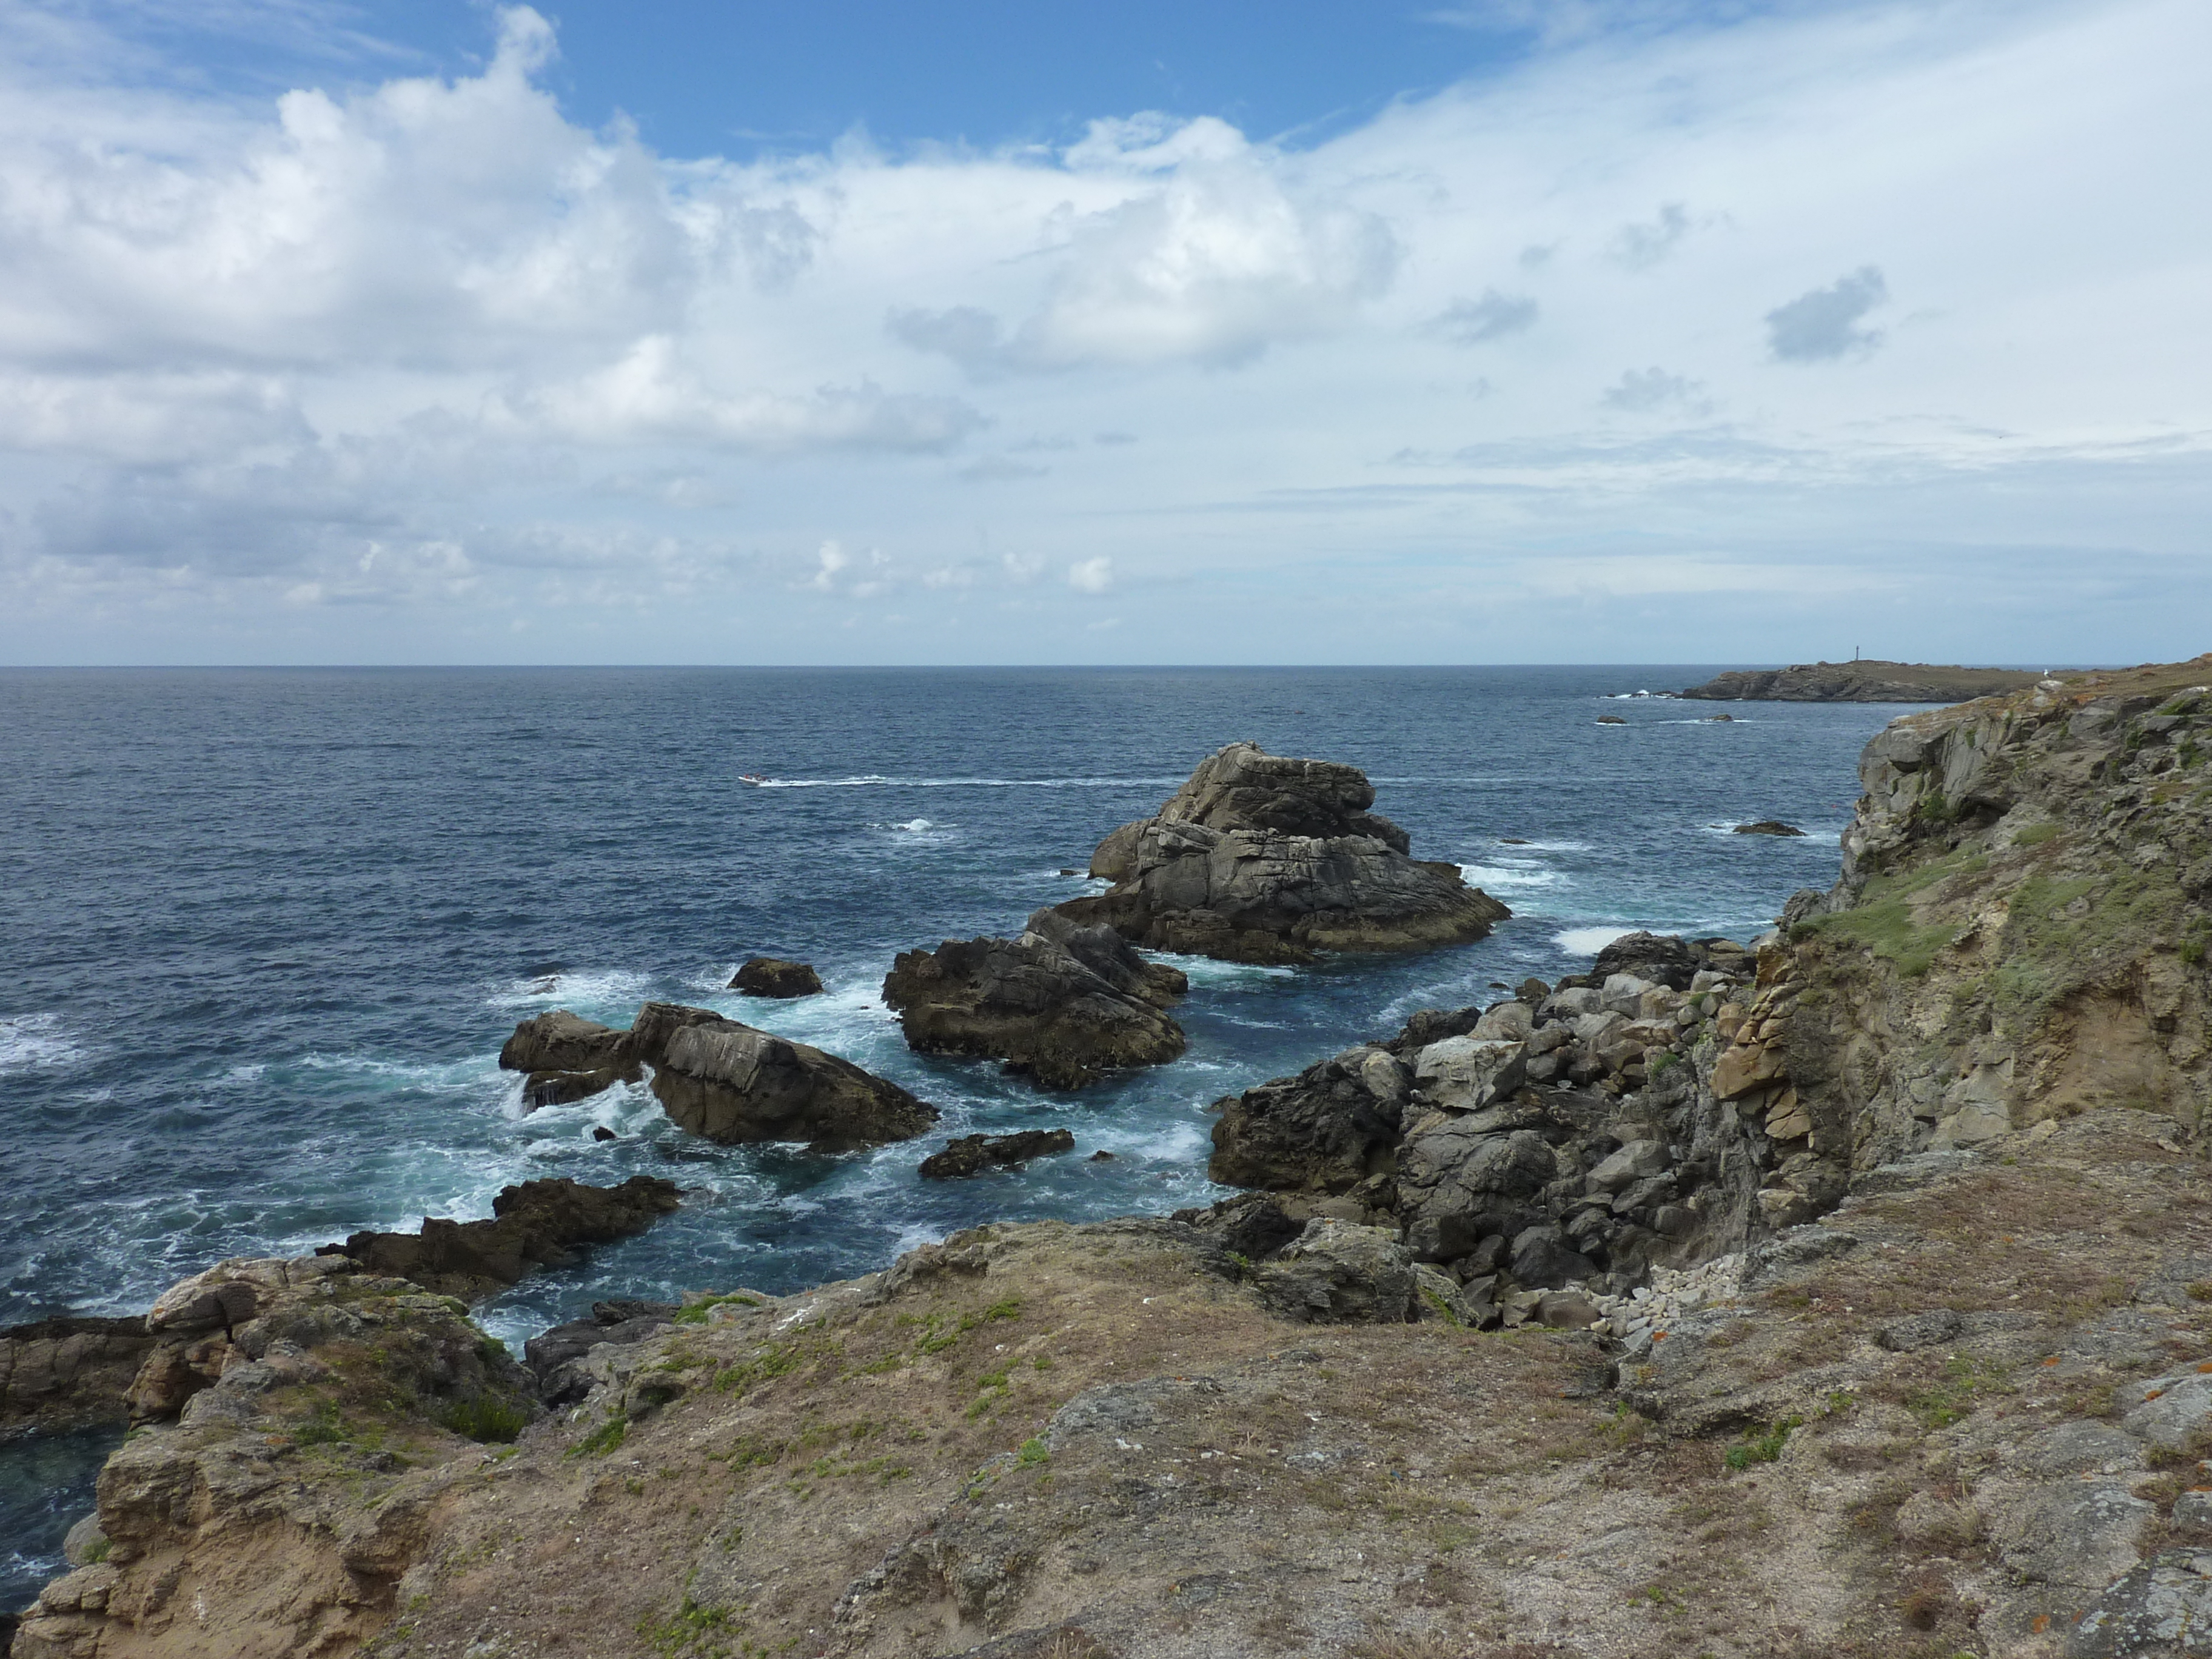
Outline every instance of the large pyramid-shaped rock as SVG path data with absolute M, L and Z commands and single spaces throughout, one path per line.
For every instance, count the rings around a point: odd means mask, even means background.
M 1510 911 L 1464 879 L 1456 864 L 1413 860 L 1405 831 L 1370 810 L 1375 792 L 1362 771 L 1340 763 L 1271 756 L 1251 743 L 1237 743 L 1207 757 L 1158 815 L 1115 830 L 1094 854 L 1091 873 L 1115 882 L 1109 892 L 1058 907 L 1079 923 L 1106 923 L 1138 945 L 1245 963 L 1303 963 L 1318 951 L 1426 949 L 1479 940 Z

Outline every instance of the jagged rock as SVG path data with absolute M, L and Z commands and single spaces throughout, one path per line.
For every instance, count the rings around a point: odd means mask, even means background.
M 1079 1088 L 1119 1067 L 1164 1063 L 1183 1052 L 1185 1036 L 1164 1007 L 1188 988 L 1182 971 L 1147 962 L 1109 927 L 1079 925 L 1066 915 L 1041 908 L 1018 938 L 946 941 L 936 951 L 900 954 L 884 983 L 884 1001 L 898 1012 L 907 1042 L 918 1051 L 997 1057 L 1049 1088 Z
M 0 1435 L 26 1429 L 57 1432 L 128 1419 L 125 1393 L 156 1341 L 143 1318 L 58 1316 L 0 1330 Z
M 763 1141 L 804 1141 L 814 1152 L 838 1152 L 921 1135 L 938 1121 L 939 1112 L 896 1085 L 821 1049 L 774 1036 L 702 1009 L 648 1002 L 633 1029 L 640 1052 L 654 1065 L 652 1089 L 674 1122 L 690 1132 L 725 1145 Z
M 626 1345 L 638 1342 L 672 1324 L 681 1307 L 680 1304 L 630 1301 L 594 1303 L 589 1317 L 554 1326 L 526 1341 L 524 1359 L 537 1381 L 540 1398 L 551 1406 L 572 1404 L 584 1397 L 596 1379 L 574 1364 L 600 1344 Z
M 568 1103 L 592 1096 L 620 1082 L 635 1082 L 642 1075 L 631 1034 L 586 1019 L 567 1010 L 555 1010 L 520 1023 L 501 1049 L 498 1062 L 502 1069 L 527 1073 L 524 1090 L 525 1110 Z
M 1566 1243 L 1561 1228 L 1547 1223 L 1525 1228 L 1513 1241 L 1509 1268 L 1516 1280 L 1525 1285 L 1553 1288 L 1589 1279 L 1598 1272 L 1594 1261 Z
M 1272 1194 L 1247 1192 L 1206 1207 L 1176 1211 L 1172 1218 L 1218 1238 L 1224 1250 L 1252 1263 L 1273 1256 L 1304 1231 L 1304 1221 L 1292 1218 Z
M 1525 1050 L 1521 1042 L 1485 1038 L 1473 1034 L 1439 1042 L 1419 1052 L 1413 1068 L 1413 1089 L 1423 1103 L 1455 1112 L 1474 1112 L 1514 1092 L 1525 1081 Z
M 1364 774 L 1346 765 L 1270 756 L 1249 742 L 1229 745 L 1200 763 L 1188 782 L 1153 817 L 1115 830 L 1094 856 L 1092 872 L 1116 881 L 1109 893 L 1067 902 L 1060 910 L 1084 923 L 1105 923 L 1139 945 L 1250 963 L 1301 963 L 1320 951 L 1421 949 L 1479 939 L 1510 911 L 1465 882 L 1457 865 L 1413 861 L 1404 830 L 1367 810 L 1375 795 Z
M 1698 969 L 1708 965 L 1706 954 L 1677 935 L 1656 935 L 1639 930 L 1613 940 L 1599 951 L 1588 976 L 1600 986 L 1614 975 L 1626 974 L 1679 991 L 1687 990 Z
M 1313 1323 L 1403 1322 L 1413 1315 L 1414 1281 L 1411 1258 L 1392 1230 L 1316 1218 L 1274 1260 L 1260 1267 L 1254 1279 L 1264 1304 L 1284 1318 Z
M 1321 1061 L 1293 1078 L 1279 1079 L 1214 1103 L 1220 1115 L 1213 1129 L 1209 1176 L 1222 1185 L 1343 1193 L 1388 1167 L 1411 1088 L 1408 1066 L 1381 1048 L 1363 1045 Z
M 411 1281 L 427 1289 L 471 1300 L 515 1283 L 536 1267 L 568 1265 L 576 1261 L 575 1245 L 607 1243 L 643 1231 L 659 1218 L 680 1206 L 680 1188 L 659 1177 L 636 1175 L 616 1188 L 591 1187 L 567 1178 L 533 1181 L 503 1188 L 493 1201 L 495 1218 L 465 1223 L 426 1217 L 419 1234 L 358 1231 L 339 1246 L 325 1246 L 325 1254 L 342 1254 L 368 1272 Z M 181 1285 L 167 1295 L 176 1297 L 185 1290 Z
M 1452 1117 L 1434 1114 L 1411 1130 L 1399 1151 L 1396 1182 L 1400 1216 L 1407 1223 L 1408 1243 L 1423 1260 L 1449 1262 L 1467 1255 L 1490 1234 L 1513 1237 L 1541 1218 L 1534 1200 L 1560 1174 L 1557 1158 L 1542 1135 L 1529 1128 L 1501 1132 L 1478 1116 Z
M 1770 819 L 1736 824 L 1732 830 L 1733 834 L 1803 838 L 1806 832 L 1778 820 Z
M 770 957 L 753 957 L 742 963 L 728 985 L 743 994 L 775 999 L 791 999 L 821 994 L 824 988 L 817 970 L 809 963 Z
M 953 1139 L 943 1150 L 922 1161 L 918 1171 L 924 1178 L 940 1179 L 972 1176 L 993 1165 L 1014 1165 L 1035 1158 L 1067 1152 L 1073 1150 L 1074 1139 L 1071 1130 L 1057 1129 L 1022 1131 L 1001 1136 L 971 1135 Z

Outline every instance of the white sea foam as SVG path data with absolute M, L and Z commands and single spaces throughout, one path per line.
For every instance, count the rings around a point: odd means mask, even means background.
M 1572 884 L 1571 878 L 1560 872 L 1531 864 L 1494 865 L 1462 864 L 1460 868 L 1466 880 L 1487 890 L 1500 889 L 1530 889 Z
M 1638 929 L 1616 926 L 1574 927 L 1554 934 L 1554 941 L 1560 949 L 1571 954 L 1595 956 L 1613 941 Z
M 497 988 L 486 1000 L 488 1006 L 501 1008 L 588 1005 L 635 1005 L 643 1000 L 652 982 L 647 975 L 635 971 L 617 969 L 564 969 L 516 980 Z
M 84 1051 L 63 1032 L 58 1013 L 40 1012 L 0 1019 L 0 1074 L 73 1063 L 84 1058 Z
M 1156 959 L 1171 963 L 1182 970 L 1194 986 L 1233 987 L 1259 980 L 1297 978 L 1299 969 L 1291 966 L 1230 963 L 1203 957 L 1162 951 L 1152 953 Z

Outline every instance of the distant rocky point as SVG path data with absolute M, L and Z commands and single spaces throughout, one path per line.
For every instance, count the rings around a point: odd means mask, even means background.
M 2008 694 L 2033 686 L 2043 675 L 2034 671 L 1933 665 L 1859 659 L 1851 662 L 1796 665 L 1784 669 L 1728 672 L 1705 684 L 1680 691 L 1680 697 L 1701 700 L 1951 703 L 1990 696 Z

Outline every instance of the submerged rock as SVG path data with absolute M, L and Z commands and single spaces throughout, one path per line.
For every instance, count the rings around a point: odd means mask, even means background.
M 517 1282 L 536 1267 L 573 1264 L 576 1245 L 606 1243 L 638 1233 L 679 1206 L 681 1190 L 672 1182 L 638 1175 L 614 1188 L 592 1187 L 566 1178 L 538 1180 L 506 1188 L 493 1200 L 494 1218 L 465 1223 L 426 1217 L 419 1234 L 359 1231 L 341 1244 L 324 1247 L 323 1255 L 343 1255 L 366 1271 L 408 1280 L 437 1292 L 474 1300 Z M 161 1318 L 170 1299 L 181 1297 L 196 1281 L 186 1281 L 158 1301 L 149 1324 Z M 222 1297 L 251 1294 L 247 1286 L 214 1287 L 202 1294 L 203 1304 Z M 196 1304 L 189 1311 L 204 1316 L 204 1309 Z
M 939 1111 L 900 1087 L 833 1054 L 752 1028 L 707 1010 L 650 1002 L 641 1009 L 632 1033 L 639 1054 L 653 1066 L 653 1091 L 678 1126 L 722 1144 L 804 1140 L 811 1152 L 834 1152 L 919 1136 L 938 1121 Z
M 1731 832 L 1737 835 L 1752 835 L 1802 838 L 1806 832 L 1778 820 L 1771 819 L 1736 824 Z
M 1084 924 L 1104 923 L 1139 945 L 1252 963 L 1304 963 L 1321 951 L 1425 949 L 1480 939 L 1510 913 L 1504 905 L 1468 884 L 1456 864 L 1414 860 L 1404 830 L 1370 811 L 1375 792 L 1364 774 L 1349 765 L 1272 756 L 1251 743 L 1238 743 L 1210 755 L 1155 817 L 1121 826 L 1104 838 L 1092 860 L 1091 872 L 1117 884 L 1105 894 L 1066 902 L 1059 910 Z
M 817 970 L 809 963 L 764 957 L 750 958 L 738 969 L 728 987 L 747 995 L 776 999 L 791 999 L 821 994 L 824 988 Z
M 1065 915 L 1047 908 L 1035 913 L 1019 938 L 945 941 L 937 951 L 902 952 L 883 984 L 884 1000 L 898 1012 L 908 1046 L 921 1052 L 996 1057 L 1047 1087 L 1078 1088 L 1118 1067 L 1163 1063 L 1184 1051 L 1185 1036 L 1164 1007 L 1188 988 L 1181 971 L 1147 962 L 1110 927 L 1079 926 Z
M 988 1167 L 1018 1164 L 1035 1158 L 1073 1152 L 1075 1140 L 1070 1130 L 1024 1130 L 1001 1136 L 970 1135 L 956 1139 L 940 1152 L 925 1159 L 919 1167 L 920 1176 L 932 1180 L 973 1176 Z

